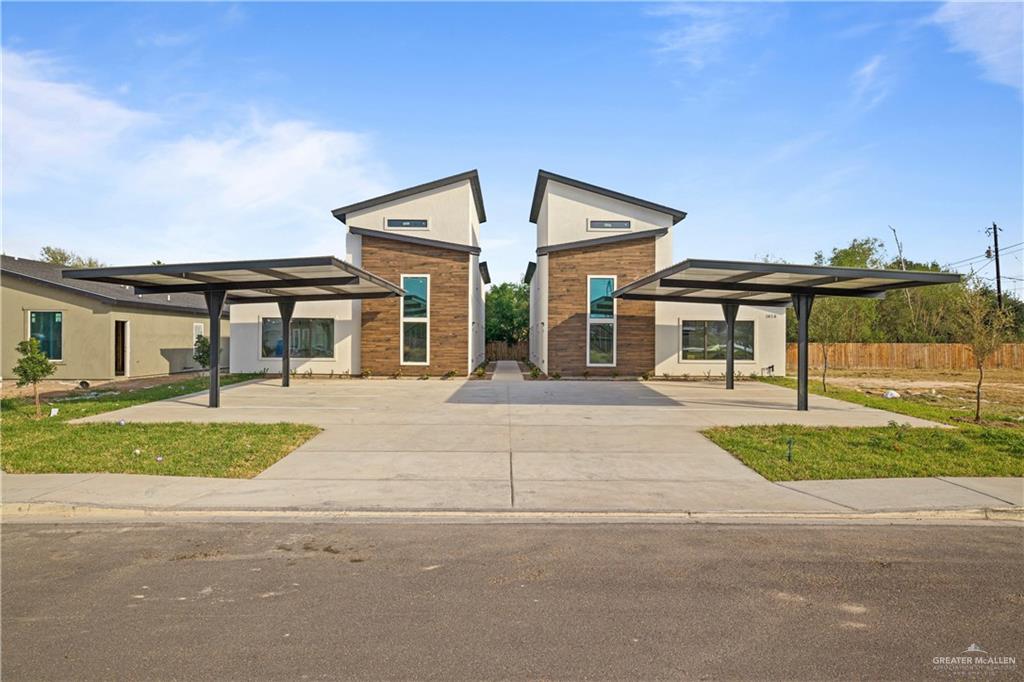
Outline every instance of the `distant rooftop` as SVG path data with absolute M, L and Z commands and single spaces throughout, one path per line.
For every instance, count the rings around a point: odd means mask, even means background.
M 76 293 L 96 299 L 113 306 L 139 307 L 206 316 L 207 312 L 205 301 L 201 294 L 167 294 L 135 295 L 130 287 L 121 285 L 64 278 L 61 271 L 66 267 L 31 259 L 2 255 L 0 259 L 0 277 L 10 277 Z

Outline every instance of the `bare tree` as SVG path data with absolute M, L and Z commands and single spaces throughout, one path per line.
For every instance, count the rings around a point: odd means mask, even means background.
M 959 324 L 963 340 L 970 346 L 978 373 L 978 379 L 976 387 L 976 399 L 975 422 L 981 421 L 981 401 L 985 362 L 998 351 L 1009 336 L 1012 326 L 1012 320 L 1006 309 L 1000 309 L 989 293 L 976 278 L 972 278 L 963 288 L 960 299 Z

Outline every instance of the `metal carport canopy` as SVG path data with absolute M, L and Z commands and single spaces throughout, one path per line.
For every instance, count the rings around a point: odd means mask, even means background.
M 960 274 L 929 271 L 912 271 L 735 261 L 687 259 L 622 287 L 612 293 L 613 298 L 662 302 L 684 302 L 722 304 L 727 326 L 726 387 L 732 390 L 734 373 L 734 327 L 739 305 L 777 307 L 795 306 L 798 322 L 798 410 L 807 410 L 807 327 L 813 301 L 817 296 L 883 298 L 888 290 L 960 282 Z
M 211 376 L 209 402 L 211 407 L 219 407 L 219 364 L 220 320 L 225 302 L 235 305 L 250 303 L 277 303 L 281 314 L 283 339 L 290 339 L 290 324 L 295 304 L 304 301 L 357 300 L 405 295 L 400 287 L 378 276 L 333 256 L 147 265 L 64 270 L 63 277 L 132 286 L 136 294 L 195 293 L 204 295 L 210 319 L 210 356 Z M 282 385 L 289 386 L 290 358 L 290 344 L 285 342 L 282 359 Z

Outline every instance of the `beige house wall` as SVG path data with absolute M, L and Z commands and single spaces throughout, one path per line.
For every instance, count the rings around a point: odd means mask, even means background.
M 56 363 L 57 369 L 53 380 L 105 380 L 114 378 L 114 322 L 121 319 L 128 323 L 126 377 L 151 376 L 200 369 L 192 359 L 193 323 L 203 323 L 204 334 L 209 335 L 208 321 L 205 315 L 192 315 L 129 307 L 115 307 L 91 297 L 5 275 L 0 291 L 0 378 L 10 379 L 13 375 L 11 370 L 18 361 L 17 344 L 29 336 L 29 311 L 60 311 L 62 315 L 62 359 Z M 221 365 L 226 368 L 230 325 L 226 317 L 221 322 L 222 346 Z

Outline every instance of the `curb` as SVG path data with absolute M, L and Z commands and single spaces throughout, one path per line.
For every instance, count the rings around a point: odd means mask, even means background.
M 474 523 L 793 523 L 925 523 L 960 522 L 1024 523 L 1024 507 L 858 512 L 651 512 L 537 511 L 420 511 L 263 509 L 203 510 L 151 509 L 136 507 L 113 507 L 52 503 L 0 503 L 0 522 L 118 521 L 186 522 L 231 521 L 255 522 L 284 520 L 310 522 L 401 522 Z

